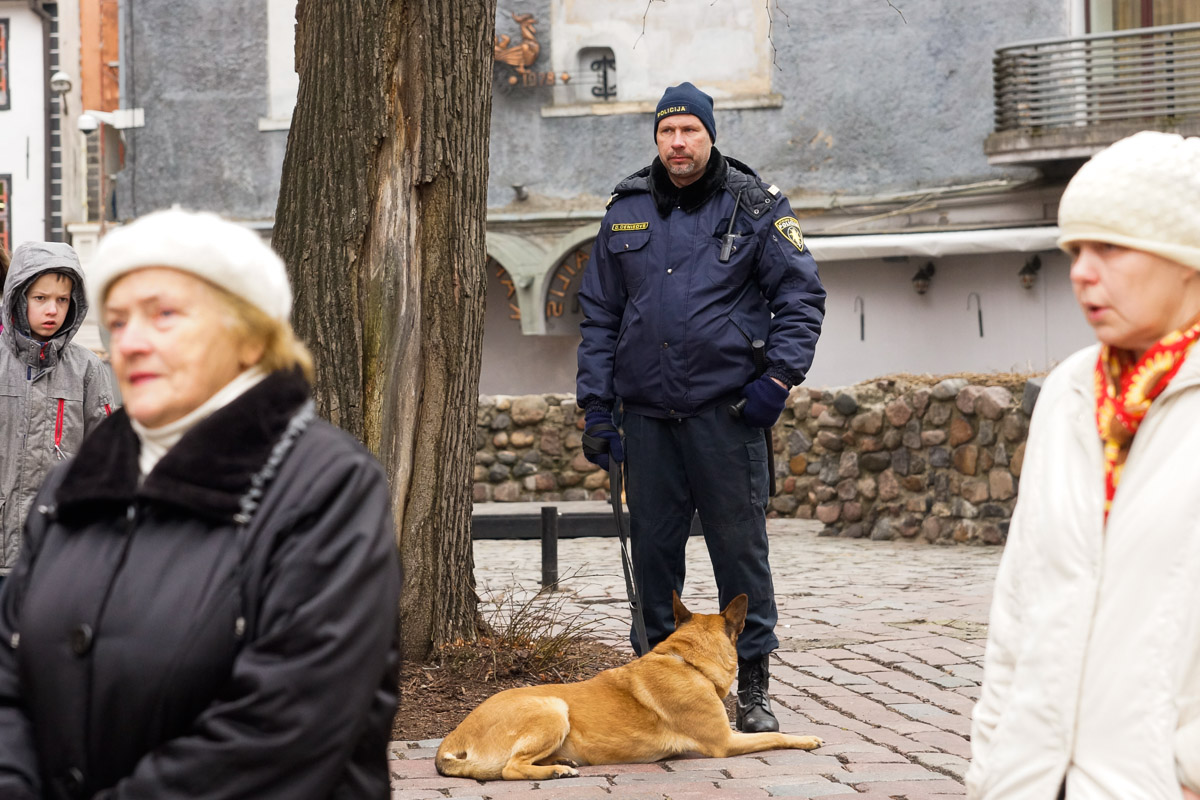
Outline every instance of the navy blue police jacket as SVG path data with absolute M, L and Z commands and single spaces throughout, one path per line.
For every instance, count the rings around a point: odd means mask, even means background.
M 578 353 L 577 396 L 581 408 L 611 410 L 619 397 L 627 411 L 660 418 L 681 418 L 696 415 L 720 402 L 735 399 L 756 374 L 751 342 L 765 340 L 766 373 L 791 386 L 802 382 L 811 365 L 824 314 L 825 291 L 787 199 L 744 164 L 724 157 L 714 148 L 704 177 L 679 190 L 659 160 L 617 184 L 583 277 L 579 297 L 584 316 Z M 720 260 L 722 241 L 733 217 L 734 244 L 727 263 Z

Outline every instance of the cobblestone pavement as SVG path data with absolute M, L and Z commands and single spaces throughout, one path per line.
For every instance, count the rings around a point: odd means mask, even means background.
M 431 761 L 438 741 L 392 743 L 393 800 L 431 800 L 435 798 L 619 798 L 623 800 L 699 800 L 703 798 L 852 797 L 859 800 L 963 798 L 971 707 L 979 692 L 987 612 L 1000 548 L 952 547 L 820 538 L 813 523 L 778 519 L 769 523 L 781 645 L 772 662 L 771 693 L 782 731 L 821 736 L 827 744 L 813 752 L 777 751 L 725 759 L 681 758 L 648 765 L 619 765 L 581 768 L 581 777 L 548 782 L 481 782 L 438 777 Z M 552 595 L 559 616 L 591 625 L 597 635 L 623 641 L 629 627 L 616 538 L 563 540 L 558 544 L 563 591 Z M 536 592 L 541 576 L 539 541 L 476 541 L 476 575 L 481 595 L 499 616 L 518 608 Z M 716 611 L 716 588 L 702 540 L 694 536 L 688 547 L 688 582 L 684 600 L 696 611 Z

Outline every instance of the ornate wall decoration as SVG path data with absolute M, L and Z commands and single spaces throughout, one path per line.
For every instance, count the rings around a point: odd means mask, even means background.
M 510 13 L 511 18 L 520 26 L 521 40 L 515 44 L 509 34 L 496 35 L 494 47 L 494 62 L 511 67 L 512 74 L 507 75 L 506 84 L 511 87 L 527 87 L 552 86 L 560 81 L 566 84 L 571 78 L 565 71 L 560 77 L 552 71 L 540 72 L 530 70 L 538 59 L 541 47 L 536 35 L 536 20 L 532 14 L 522 14 Z

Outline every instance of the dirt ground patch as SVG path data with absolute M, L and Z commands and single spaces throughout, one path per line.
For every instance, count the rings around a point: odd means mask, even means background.
M 585 680 L 606 669 L 626 663 L 634 656 L 628 648 L 616 648 L 598 641 L 586 639 L 571 643 L 553 662 L 545 662 L 534 649 L 497 650 L 492 642 L 485 640 L 448 647 L 427 663 L 407 663 L 402 666 L 400 676 L 400 700 L 392 731 L 392 740 L 415 741 L 441 738 L 451 731 L 481 702 L 501 690 L 523 686 Z
M 869 383 L 892 382 L 892 383 L 931 387 L 948 378 L 963 378 L 970 384 L 989 386 L 1001 386 L 1011 391 L 1019 400 L 1028 379 L 1048 374 L 1043 372 L 1019 373 L 958 373 L 941 375 L 900 373 L 890 374 L 862 382 Z

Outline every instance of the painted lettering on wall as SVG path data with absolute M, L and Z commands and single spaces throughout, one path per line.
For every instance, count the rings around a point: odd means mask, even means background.
M 545 311 L 546 323 L 546 331 L 548 335 L 569 335 L 578 336 L 578 326 L 583 317 L 578 294 L 578 290 L 587 264 L 590 258 L 591 242 L 566 256 L 552 272 L 547 282 Z
M 504 267 L 494 261 L 491 261 L 495 269 L 495 274 L 500 284 L 505 288 L 505 298 L 507 302 L 509 311 L 508 318 L 512 320 L 519 321 L 521 317 L 520 309 L 514 299 L 515 287 L 513 282 L 507 271 Z
M 560 80 L 564 83 L 569 82 L 569 75 L 564 72 L 560 77 L 551 71 L 549 72 L 530 72 L 526 71 L 518 75 L 510 75 L 507 80 L 510 86 L 534 87 L 553 86 Z

